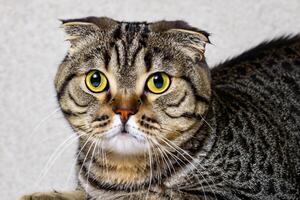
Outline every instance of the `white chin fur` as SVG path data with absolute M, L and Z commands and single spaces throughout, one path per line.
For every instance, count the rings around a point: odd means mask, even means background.
M 105 133 L 104 137 L 99 144 L 105 150 L 113 152 L 118 154 L 129 155 L 140 154 L 147 153 L 149 149 L 149 145 L 145 137 L 143 132 L 139 130 L 137 125 L 134 121 L 132 117 L 130 117 L 126 124 L 126 129 L 128 133 L 129 134 L 126 134 L 122 133 L 122 123 L 119 115 L 115 115 L 113 121 L 112 127 L 110 130 Z

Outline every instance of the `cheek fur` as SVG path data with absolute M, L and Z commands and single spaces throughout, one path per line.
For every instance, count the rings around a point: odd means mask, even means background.
M 173 81 L 173 85 L 168 93 L 161 95 L 155 99 L 155 101 L 150 102 L 151 106 L 148 106 L 145 110 L 152 113 L 156 120 L 158 124 L 158 128 L 152 131 L 154 136 L 159 140 L 166 139 L 170 140 L 174 142 L 184 140 L 190 137 L 191 134 L 198 130 L 200 124 L 199 119 L 195 116 L 199 116 L 204 113 L 205 109 L 198 109 L 204 107 L 197 103 L 195 96 L 191 89 L 185 81 L 177 79 L 178 80 Z M 175 88 L 181 88 L 179 89 L 173 89 Z

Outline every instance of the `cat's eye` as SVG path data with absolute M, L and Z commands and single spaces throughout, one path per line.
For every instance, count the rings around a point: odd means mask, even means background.
M 156 94 L 160 94 L 164 92 L 169 88 L 170 84 L 170 78 L 166 73 L 162 72 L 158 72 L 151 75 L 150 76 L 147 81 L 147 89 L 151 92 Z
M 87 88 L 91 91 L 97 93 L 101 92 L 108 88 L 108 81 L 105 75 L 101 72 L 97 70 L 91 70 L 87 75 L 85 81 Z

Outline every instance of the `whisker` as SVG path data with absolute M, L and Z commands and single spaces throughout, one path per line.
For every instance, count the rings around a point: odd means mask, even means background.
M 184 159 L 196 169 L 200 174 L 204 180 L 205 180 L 205 179 L 201 172 L 197 170 L 196 165 L 195 167 L 189 160 L 185 158 L 186 157 L 179 152 L 179 151 L 174 148 L 175 152 L 179 153 Z M 204 189 L 203 191 L 203 186 L 199 178 L 197 177 L 199 176 L 195 176 L 198 181 L 199 182 L 203 192 L 204 192 L 204 196 L 205 200 L 206 200 L 206 195 Z M 184 162 L 178 157 L 174 154 L 172 153 L 176 158 L 175 160 L 177 159 L 184 164 L 186 163 Z M 166 142 L 166 143 L 168 146 L 170 145 Z M 185 168 L 183 167 L 182 167 L 183 169 Z
M 195 165 L 186 158 L 180 151 L 181 151 L 187 155 L 188 156 L 203 169 L 206 170 L 199 162 L 188 153 L 184 150 L 175 144 L 171 141 L 166 138 L 162 137 L 164 136 L 159 136 L 161 140 L 165 142 L 168 146 L 172 147 L 177 152 L 191 165 L 192 165 L 201 176 L 208 185 L 211 190 L 216 198 L 215 192 L 212 190 L 211 186 L 212 185 L 208 183 L 206 179 Z M 214 186 L 215 186 L 215 184 L 213 180 L 208 176 L 211 181 L 212 181 Z M 180 150 L 176 150 L 176 148 L 178 149 Z M 205 193 L 203 190 L 204 194 L 205 196 Z M 173 145 L 174 147 L 171 146 Z M 201 182 L 200 184 L 202 185 Z
M 158 153 L 154 147 L 154 143 L 153 143 L 151 138 L 147 138 L 149 139 L 150 149 L 150 150 L 153 149 L 154 158 L 155 160 L 154 159 L 154 164 L 156 164 L 156 170 L 158 170 L 157 179 L 158 177 L 158 182 L 161 183 L 162 175 L 161 169 L 160 166 L 161 162 L 159 158 L 161 157 L 156 153 Z
M 37 131 L 43 123 L 47 121 L 48 120 L 57 113 L 60 109 L 61 108 L 58 108 L 56 109 L 49 114 L 39 121 L 35 127 L 34 127 L 29 135 L 29 139 L 31 140 L 33 136 L 37 133 Z
M 162 159 L 164 159 L 166 164 L 167 164 L 167 167 L 171 175 L 172 173 L 172 172 L 170 168 L 170 166 L 172 167 L 173 171 L 174 174 L 175 172 L 175 170 L 172 164 L 172 163 L 168 157 L 168 156 L 163 149 L 160 149 L 164 147 L 157 142 L 155 142 L 155 140 L 150 137 L 153 143 L 154 144 L 158 146 L 156 146 L 161 153 Z M 168 162 L 167 162 L 165 158 L 169 159 L 168 160 Z
M 164 152 L 165 150 L 166 152 L 166 153 L 170 154 L 170 155 L 180 167 L 180 168 L 184 170 L 184 166 L 180 165 L 182 164 L 177 161 L 180 160 L 183 164 L 184 162 L 174 154 L 166 149 L 165 147 L 158 143 L 157 144 L 158 149 L 162 148 Z M 199 179 L 197 178 L 201 186 L 202 187 L 203 187 Z M 186 181 L 190 181 L 190 177 L 186 177 L 189 179 Z M 173 166 L 172 167 L 174 171 L 175 174 L 175 170 Z M 168 159 L 169 160 L 168 156 L 166 156 Z M 171 194 L 172 196 L 172 192 L 171 190 Z M 206 197 L 204 193 L 205 199 Z
M 170 151 L 165 147 L 163 145 L 159 144 L 160 148 L 162 148 L 165 152 L 169 154 L 179 166 L 180 168 L 184 169 L 184 167 L 185 166 L 181 165 L 186 163 L 176 155 Z M 175 174 L 175 169 L 174 172 Z M 178 162 L 179 161 L 181 162 Z M 174 167 L 173 168 L 174 170 Z
M 168 163 L 166 160 L 165 163 L 166 163 L 170 173 L 171 176 L 172 174 L 172 172 L 169 166 L 170 163 L 173 170 L 173 172 L 174 174 L 176 170 L 174 169 L 173 165 L 168 156 L 166 153 L 168 153 L 174 160 L 179 166 L 180 168 L 184 169 L 184 167 L 179 161 L 178 163 L 178 159 L 181 160 L 182 163 L 184 163 L 183 161 L 174 154 L 168 150 L 162 145 L 160 143 L 156 142 L 155 141 L 153 138 L 148 136 L 154 144 L 158 145 L 156 146 L 157 148 L 162 154 L 161 154 L 164 159 L 165 155 L 168 160 Z
M 95 151 L 97 144 L 98 146 L 98 141 L 94 141 L 92 145 L 93 146 L 94 144 L 94 147 L 91 158 L 90 157 L 90 161 L 87 173 L 87 177 L 86 182 L 88 183 L 89 176 L 90 170 L 94 156 Z M 87 191 L 88 187 L 88 184 L 86 184 L 86 186 L 85 190 Z
M 74 141 L 80 137 L 80 135 L 72 135 L 69 137 L 60 144 L 51 155 L 47 161 L 39 176 L 39 177 L 35 185 L 37 186 L 40 182 L 46 175 L 52 167 L 53 166 L 55 162 L 64 150 L 71 145 Z
M 93 136 L 91 134 L 82 146 L 78 153 L 77 154 L 74 160 L 75 160 L 74 165 L 73 163 L 73 167 L 75 167 L 77 163 L 77 161 L 82 151 L 88 143 L 89 139 Z M 67 183 L 68 184 L 70 180 L 72 172 L 72 169 L 69 173 L 67 180 L 65 184 L 65 187 Z
M 151 185 L 153 173 L 152 175 L 153 172 L 152 169 L 153 171 L 152 166 L 152 155 L 150 150 L 148 147 L 149 160 L 150 174 L 149 181 L 149 185 L 146 197 L 145 199 L 147 199 L 149 194 L 150 188 L 151 190 Z M 148 143 L 149 144 L 148 138 L 146 138 Z
M 93 143 L 96 141 L 93 141 L 93 142 L 90 146 L 86 154 L 82 163 L 79 171 L 78 175 L 79 177 L 81 173 L 86 160 L 91 149 L 93 145 Z M 91 135 L 88 140 L 90 140 L 92 135 Z

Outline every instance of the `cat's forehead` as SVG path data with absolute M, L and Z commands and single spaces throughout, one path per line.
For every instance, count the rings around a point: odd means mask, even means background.
M 114 72 L 117 77 L 120 87 L 123 86 L 127 88 L 134 87 L 138 75 L 138 71 L 142 71 L 146 67 L 144 62 L 144 56 L 148 35 L 150 31 L 149 28 L 149 24 L 145 22 L 120 22 L 112 35 L 113 39 L 113 43 L 110 54 L 117 62 L 111 62 L 114 63 L 108 67 Z M 139 59 L 142 57 L 143 59 Z
M 112 44 L 115 45 L 115 44 L 124 46 L 124 50 L 128 51 L 132 50 L 133 46 L 142 46 L 139 48 L 145 47 L 149 34 L 150 30 L 149 28 L 149 24 L 145 22 L 120 22 L 111 35 L 113 42 Z

